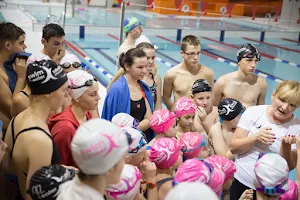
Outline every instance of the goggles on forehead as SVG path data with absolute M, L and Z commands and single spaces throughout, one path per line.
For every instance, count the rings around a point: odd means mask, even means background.
M 261 55 L 258 53 L 254 53 L 254 54 L 250 52 L 247 53 L 241 56 L 241 58 L 254 58 L 255 57 L 259 62 L 261 58 Z
M 71 67 L 71 66 L 75 68 L 78 68 L 82 66 L 82 64 L 77 62 L 72 62 L 74 63 L 65 62 L 67 63 L 64 63 L 60 65 L 63 69 L 67 69 Z
M 141 148 L 143 148 L 147 143 L 147 142 L 143 136 L 142 136 L 137 147 L 134 149 L 128 151 L 128 153 L 135 154 L 137 154 Z
M 87 80 L 84 85 L 78 86 L 70 86 L 71 89 L 79 89 L 79 88 L 92 86 L 96 81 L 97 83 L 97 78 L 94 77 L 94 79 Z
M 185 153 L 188 152 L 192 151 L 205 146 L 207 145 L 207 139 L 205 138 L 203 138 L 199 144 L 195 147 L 194 148 L 187 150 L 189 149 L 182 148 L 181 151 Z

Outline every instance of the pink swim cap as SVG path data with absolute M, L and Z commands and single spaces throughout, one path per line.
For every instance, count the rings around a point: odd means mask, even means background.
M 185 97 L 180 98 L 176 103 L 176 106 L 174 112 L 177 118 L 178 118 L 184 115 L 189 114 L 195 114 L 197 106 L 193 103 L 193 100 Z
M 176 122 L 175 114 L 166 109 L 160 109 L 162 110 L 158 110 L 154 111 L 150 119 L 150 124 L 151 128 L 155 133 L 159 134 L 166 133 L 171 126 Z
M 140 182 L 142 175 L 137 167 L 131 165 L 125 164 L 122 171 L 121 176 L 121 180 L 119 184 L 109 185 L 107 187 L 105 191 L 105 194 L 117 200 L 123 200 L 134 199 L 140 188 Z
M 288 180 L 288 182 L 289 188 L 287 192 L 280 196 L 279 200 L 293 200 L 298 199 L 298 187 L 296 183 L 291 180 Z
M 183 182 L 201 182 L 207 184 L 219 197 L 221 193 L 225 177 L 223 172 L 217 168 L 215 168 L 208 163 L 200 161 L 201 160 L 195 159 L 188 159 L 190 160 L 186 160 L 183 164 L 182 163 L 178 169 L 174 178 L 174 184 L 177 184 Z
M 205 135 L 197 132 L 186 132 L 181 136 L 180 141 L 181 151 L 182 151 L 184 156 L 189 159 L 196 158 L 199 153 L 202 149 L 203 147 L 207 145 L 207 140 Z
M 225 176 L 225 182 L 231 179 L 236 171 L 235 163 L 233 161 L 221 156 L 217 155 L 214 155 L 209 157 L 205 159 L 204 160 L 204 161 L 210 163 L 213 167 L 218 168 L 224 172 Z
M 180 153 L 180 147 L 179 143 L 176 139 L 172 138 L 162 138 L 155 141 L 152 146 L 151 146 L 149 155 L 150 161 L 154 162 L 158 168 L 162 169 L 166 169 L 172 167 L 177 161 L 179 157 Z

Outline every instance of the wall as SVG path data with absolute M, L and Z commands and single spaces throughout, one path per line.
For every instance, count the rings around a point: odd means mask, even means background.
M 280 21 L 286 20 L 291 21 L 297 21 L 299 18 L 299 14 L 300 0 L 296 1 L 297 0 L 283 0 L 283 5 L 282 7 Z

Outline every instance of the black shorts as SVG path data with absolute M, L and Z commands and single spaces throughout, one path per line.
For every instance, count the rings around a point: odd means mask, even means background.
M 239 182 L 238 180 L 234 179 L 234 180 L 230 188 L 230 200 L 239 200 L 240 197 L 245 190 L 250 189 L 252 189 L 248 187 Z M 254 190 L 253 196 L 253 200 L 256 200 L 256 191 Z

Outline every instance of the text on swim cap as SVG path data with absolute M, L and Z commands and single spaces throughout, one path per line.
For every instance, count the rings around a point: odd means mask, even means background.
M 86 148 L 85 148 L 81 150 L 80 151 L 81 155 L 83 155 L 85 159 L 92 158 L 90 157 L 96 156 L 103 153 L 106 149 L 104 141 L 100 141 L 94 144 L 92 144 Z

